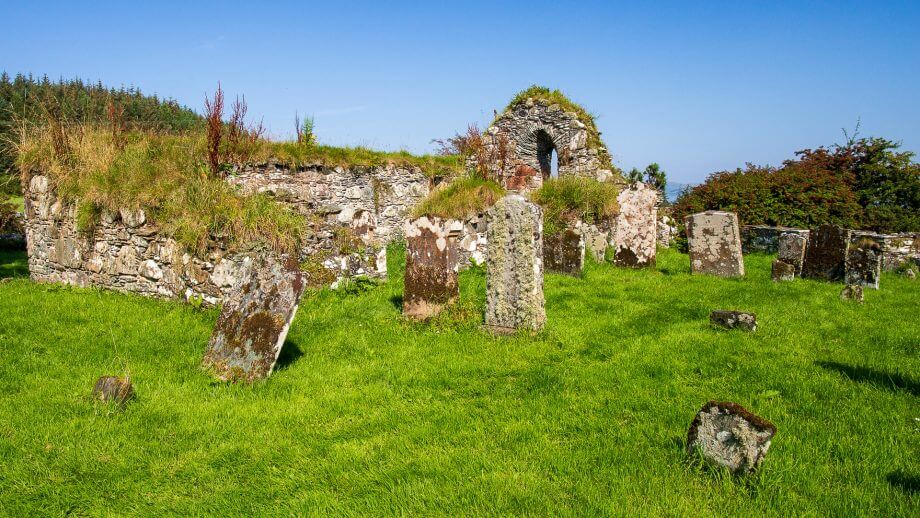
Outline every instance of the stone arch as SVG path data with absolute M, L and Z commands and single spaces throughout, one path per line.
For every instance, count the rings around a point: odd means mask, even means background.
M 493 173 L 504 187 L 512 190 L 525 191 L 539 188 L 543 180 L 551 177 L 551 159 L 553 150 L 557 155 L 559 177 L 574 175 L 606 180 L 614 176 L 615 172 L 606 147 L 601 143 L 598 132 L 591 117 L 582 109 L 556 92 L 552 93 L 545 89 L 536 88 L 519 95 L 506 110 L 497 116 L 484 135 L 484 143 L 491 157 L 507 157 L 496 161 Z M 533 91 L 533 96 L 524 95 Z

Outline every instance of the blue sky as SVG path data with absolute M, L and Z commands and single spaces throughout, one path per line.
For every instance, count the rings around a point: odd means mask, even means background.
M 534 83 L 559 88 L 594 114 L 617 164 L 625 169 L 659 161 L 673 182 L 697 182 L 713 171 L 743 166 L 745 162 L 778 164 L 798 149 L 842 141 L 841 127 L 852 128 L 861 117 L 862 133 L 902 141 L 906 149 L 920 152 L 920 2 L 658 2 L 642 8 L 638 2 L 452 2 L 448 3 L 350 2 L 163 2 L 155 3 L 13 2 L 1 0 L 0 69 L 56 77 L 81 77 L 111 85 L 133 85 L 200 110 L 204 96 L 220 81 L 228 95 L 245 94 L 251 114 L 260 115 L 278 138 L 292 134 L 294 113 L 314 114 L 320 142 L 425 152 L 433 149 L 431 139 L 450 135 L 475 121 L 483 128 L 516 92 Z

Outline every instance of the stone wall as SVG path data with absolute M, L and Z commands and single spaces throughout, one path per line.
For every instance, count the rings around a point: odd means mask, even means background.
M 896 234 L 873 234 L 876 238 L 881 246 L 882 256 L 882 270 L 894 270 L 905 264 L 911 263 L 920 266 L 920 233 L 900 233 Z
M 761 225 L 746 225 L 741 228 L 742 251 L 746 254 L 754 252 L 773 253 L 777 253 L 779 244 L 779 236 L 786 233 L 793 233 L 802 235 L 808 238 L 809 230 L 800 229 L 789 227 L 777 227 Z
M 203 258 L 193 257 L 172 239 L 161 236 L 156 225 L 148 220 L 144 211 L 123 210 L 116 213 L 104 212 L 94 228 L 80 231 L 76 224 L 76 207 L 58 197 L 50 187 L 48 178 L 41 174 L 30 177 L 25 194 L 26 232 L 30 275 L 33 280 L 43 282 L 57 282 L 79 286 L 94 286 L 151 296 L 201 300 L 204 304 L 215 304 L 222 300 L 248 265 L 246 257 L 229 255 L 223 250 L 213 249 Z
M 408 215 L 415 205 L 428 195 L 438 181 L 428 178 L 421 169 L 389 165 L 370 167 L 330 167 L 319 165 L 292 168 L 276 163 L 248 164 L 235 167 L 228 179 L 232 184 L 240 186 L 245 193 L 260 192 L 267 193 L 305 215 L 315 215 L 330 226 L 336 223 L 348 225 L 363 214 L 369 215 L 375 230 L 375 235 L 384 242 L 388 242 L 402 234 L 403 225 Z M 318 242 L 329 237 L 321 233 L 317 238 Z

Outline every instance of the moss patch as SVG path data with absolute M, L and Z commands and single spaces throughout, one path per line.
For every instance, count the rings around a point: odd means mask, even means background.
M 567 176 L 565 177 L 545 180 L 541 188 L 531 194 L 532 200 L 544 209 L 544 234 L 551 235 L 557 233 L 576 220 L 580 220 L 592 224 L 613 216 L 618 212 L 617 196 L 619 192 L 617 185 L 607 182 L 601 182 L 590 178 Z

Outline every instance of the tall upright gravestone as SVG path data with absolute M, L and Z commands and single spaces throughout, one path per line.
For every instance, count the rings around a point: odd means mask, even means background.
M 654 266 L 656 259 L 657 233 L 658 222 L 657 217 L 657 204 L 659 200 L 659 191 L 644 183 L 639 182 L 621 192 L 618 196 L 619 213 L 616 220 L 616 228 L 614 234 L 614 263 L 620 266 L 637 267 Z
M 583 270 L 586 245 L 584 235 L 576 229 L 566 228 L 554 234 L 544 235 L 544 265 L 547 271 L 555 272 L 575 276 L 580 276 Z
M 543 283 L 542 209 L 518 194 L 510 194 L 498 201 L 488 212 L 487 238 L 489 245 L 487 264 L 487 293 L 485 325 L 488 330 L 498 334 L 512 333 L 517 330 L 539 331 L 545 324 L 545 314 Z
M 225 300 L 203 361 L 205 367 L 212 371 L 218 379 L 250 382 L 269 376 L 274 367 L 298 307 L 299 300 L 305 288 L 305 280 L 298 263 L 293 257 L 266 254 L 247 257 L 250 265 L 234 286 L 233 291 Z
M 707 211 L 685 217 L 692 274 L 700 273 L 726 277 L 742 277 L 745 273 L 742 252 L 742 248 L 737 216 L 733 213 L 721 211 Z
M 803 278 L 831 281 L 838 281 L 843 280 L 845 273 L 845 265 L 847 252 L 852 232 L 846 229 L 831 225 L 824 225 L 810 233 L 801 274 Z
M 848 246 L 845 262 L 845 284 L 850 285 L 856 285 L 878 289 L 881 271 L 882 255 L 882 249 L 881 244 L 876 234 L 861 232 L 853 233 Z
M 459 246 L 457 240 L 464 228 L 461 221 L 424 217 L 406 222 L 405 233 L 407 244 L 406 266 L 404 280 L 403 313 L 406 317 L 418 320 L 423 320 L 435 316 L 459 297 L 458 268 L 458 258 Z

